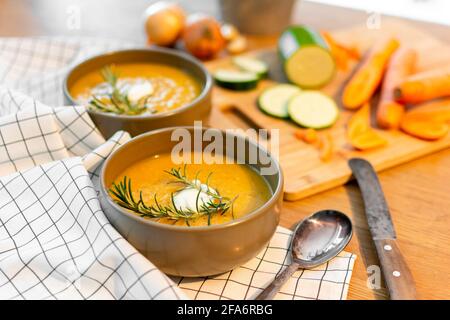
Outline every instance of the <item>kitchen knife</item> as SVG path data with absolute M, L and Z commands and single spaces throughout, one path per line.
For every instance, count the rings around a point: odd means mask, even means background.
M 360 187 L 365 205 L 365 210 L 368 223 L 371 234 L 374 241 L 387 287 L 388 287 L 391 299 L 396 300 L 409 300 L 416 299 L 416 293 L 414 281 L 410 271 L 397 245 L 395 232 L 388 207 L 375 170 L 369 162 L 363 159 L 354 158 L 349 160 L 349 165 Z

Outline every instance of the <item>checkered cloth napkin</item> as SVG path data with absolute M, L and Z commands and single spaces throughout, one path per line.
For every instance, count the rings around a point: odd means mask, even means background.
M 97 198 L 98 173 L 105 158 L 120 145 L 131 139 L 126 132 L 118 132 L 107 141 L 100 135 L 83 107 L 48 107 L 62 105 L 61 83 L 68 67 L 91 54 L 128 45 L 121 43 L 88 39 L 37 38 L 33 39 L 0 39 L 0 170 L 0 299 L 253 299 L 290 262 L 289 245 L 292 234 L 289 230 L 279 227 L 267 247 L 255 258 L 237 269 L 214 277 L 198 278 L 167 277 L 130 245 L 109 223 L 102 211 Z M 345 299 L 356 255 L 343 251 L 337 258 L 313 270 L 298 270 L 275 298 L 284 299 Z M 14 88 L 28 94 L 20 93 L 10 88 Z

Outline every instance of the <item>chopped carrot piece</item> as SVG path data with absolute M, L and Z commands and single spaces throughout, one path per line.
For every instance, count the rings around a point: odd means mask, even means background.
M 389 63 L 383 83 L 379 102 L 377 110 L 377 122 L 380 127 L 387 129 L 397 129 L 405 112 L 405 106 L 395 101 L 394 92 L 394 88 L 409 75 L 413 73 L 417 56 L 415 51 L 411 49 L 398 49 L 393 55 Z
M 387 144 L 387 141 L 379 135 L 378 134 L 377 132 L 372 129 L 369 130 L 363 133 L 352 138 L 351 143 L 353 147 L 359 150 L 366 150 L 376 148 L 383 146 Z
M 320 158 L 322 161 L 327 162 L 332 158 L 334 151 L 334 145 L 332 137 L 329 133 L 324 133 L 326 134 L 321 135 L 319 142 Z
M 417 106 L 406 114 L 409 117 L 413 117 L 417 119 L 421 118 L 431 121 L 450 122 L 450 98 L 448 99 L 438 100 L 426 103 L 421 104 Z
M 342 97 L 342 101 L 344 106 L 349 109 L 359 109 L 364 103 L 368 102 L 379 85 L 382 79 L 385 70 L 391 56 L 397 49 L 399 45 L 398 41 L 394 39 L 388 39 L 377 43 L 372 49 L 363 63 L 345 86 Z
M 342 71 L 347 71 L 348 67 L 348 63 L 351 59 L 355 60 L 359 60 L 360 56 L 359 51 L 355 48 L 350 48 L 339 43 L 331 36 L 331 34 L 325 31 L 321 31 L 322 35 L 327 43 L 334 58 L 339 69 L 344 70 Z
M 365 150 L 383 146 L 387 144 L 387 141 L 378 134 L 375 130 L 370 127 L 370 107 L 369 103 L 365 103 L 362 108 L 355 113 L 351 118 L 348 124 L 347 131 L 347 136 L 350 143 L 353 147 L 359 150 Z
M 306 129 L 305 133 L 304 131 L 303 141 L 310 144 L 316 142 L 318 138 L 318 136 L 317 131 L 311 128 L 307 129 Z
M 442 138 L 448 134 L 449 128 L 447 124 L 443 122 L 422 120 L 406 117 L 401 123 L 401 129 L 406 133 L 420 139 L 429 140 L 436 140 Z
M 294 135 L 297 139 L 302 140 L 303 140 L 304 132 L 304 130 L 296 130 L 294 133 Z
M 450 99 L 445 99 L 447 100 L 435 101 L 424 104 L 408 112 L 401 121 L 401 129 L 406 133 L 420 139 L 429 140 L 436 140 L 446 136 L 449 130 L 450 118 Z
M 397 100 L 406 103 L 417 103 L 445 96 L 450 96 L 450 68 L 446 68 L 442 69 L 437 69 L 423 72 L 407 78 L 395 88 L 395 96 Z
M 296 130 L 294 133 L 294 134 L 296 138 L 305 142 L 306 143 L 310 144 L 314 143 L 318 140 L 318 136 L 317 131 L 311 128 L 309 128 L 307 129 Z

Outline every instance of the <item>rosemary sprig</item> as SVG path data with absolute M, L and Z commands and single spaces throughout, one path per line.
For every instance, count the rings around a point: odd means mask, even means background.
M 172 168 L 170 171 L 164 171 L 176 179 L 171 183 L 179 183 L 185 186 L 185 188 L 193 188 L 205 193 L 209 196 L 215 199 L 220 200 L 226 200 L 224 201 L 230 200 L 229 198 L 220 196 L 219 191 L 213 192 L 209 185 L 209 180 L 212 174 L 212 171 L 208 175 L 205 184 L 206 188 L 202 188 L 202 185 L 198 178 L 200 171 L 197 172 L 194 180 L 188 180 L 186 173 L 186 164 L 183 168 L 183 172 L 181 172 L 181 168 Z
M 105 112 L 120 114 L 133 115 L 139 115 L 147 110 L 146 104 L 149 97 L 149 95 L 143 97 L 134 103 L 129 100 L 127 94 L 121 91 L 117 86 L 118 82 L 118 78 L 117 74 L 115 74 L 110 66 L 105 66 L 100 72 L 105 82 L 108 83 L 112 90 L 111 93 L 107 94 L 107 99 L 102 100 L 94 94 L 89 102 L 89 107 L 96 109 L 100 111 Z
M 139 192 L 139 197 L 137 200 L 133 195 L 131 179 L 125 176 L 122 181 L 117 184 L 113 183 L 109 191 L 115 198 L 116 203 L 121 206 L 138 214 L 142 217 L 157 218 L 167 218 L 173 220 L 177 220 L 184 219 L 189 227 L 189 221 L 204 216 L 208 216 L 208 226 L 211 222 L 211 216 L 215 214 L 224 214 L 230 209 L 234 220 L 233 207 L 234 202 L 237 198 L 237 196 L 232 199 L 220 196 L 219 192 L 214 192 L 208 185 L 209 178 L 211 174 L 208 175 L 206 187 L 202 187 L 202 185 L 198 179 L 198 172 L 195 180 L 191 181 L 186 177 L 186 166 L 182 174 L 180 167 L 177 169 L 172 168 L 170 171 L 165 171 L 176 179 L 172 183 L 181 183 L 183 187 L 171 194 L 171 205 L 161 205 L 155 193 L 154 198 L 154 205 L 149 205 L 143 200 L 142 191 Z M 188 188 L 192 188 L 198 190 L 196 201 L 196 211 L 187 208 L 180 209 L 176 207 L 174 196 L 179 192 Z M 206 202 L 200 203 L 199 199 L 202 192 L 207 194 L 211 199 Z

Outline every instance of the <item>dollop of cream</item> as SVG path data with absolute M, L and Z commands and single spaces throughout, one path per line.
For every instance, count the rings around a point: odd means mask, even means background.
M 199 190 L 196 188 L 190 188 L 192 187 L 185 188 L 174 194 L 174 206 L 179 210 L 183 211 L 192 210 L 193 212 L 197 212 L 197 205 L 200 210 L 201 206 L 213 200 L 214 197 L 207 193 L 208 190 L 210 193 L 217 194 L 216 190 L 212 188 L 207 186 L 206 184 L 202 184 L 199 180 L 193 180 L 192 182 L 198 187 L 202 190 L 199 196 Z M 198 196 L 198 202 L 196 201 Z
M 128 100 L 135 103 L 139 101 L 143 97 L 151 95 L 154 91 L 154 89 L 152 85 L 149 81 L 144 81 L 142 82 L 136 83 L 131 85 L 127 93 Z

